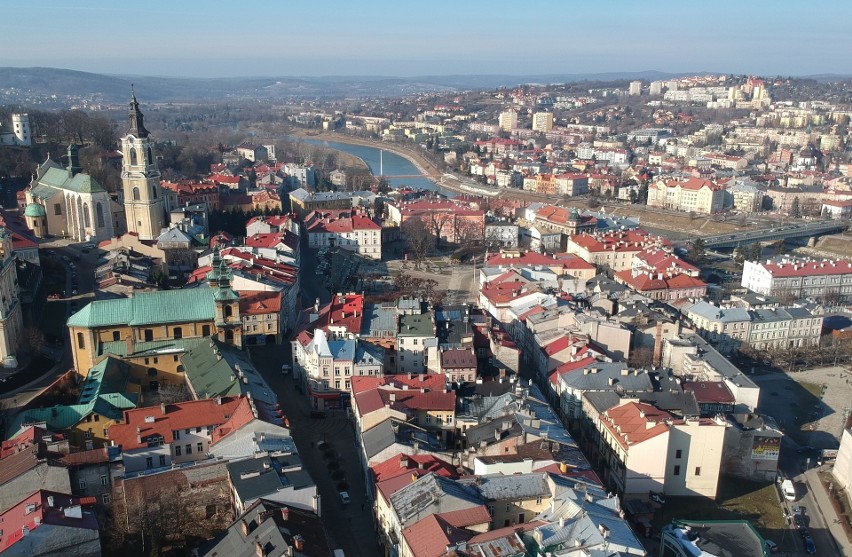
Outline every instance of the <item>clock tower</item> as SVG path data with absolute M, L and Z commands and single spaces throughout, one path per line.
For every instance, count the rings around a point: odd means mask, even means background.
M 128 232 L 137 233 L 141 240 L 154 240 L 159 237 L 164 225 L 165 218 L 164 205 L 160 182 L 160 174 L 153 151 L 153 141 L 148 130 L 144 127 L 143 118 L 133 88 L 129 114 L 129 127 L 125 136 L 121 138 L 121 144 L 123 157 L 122 170 L 122 180 L 125 212 Z

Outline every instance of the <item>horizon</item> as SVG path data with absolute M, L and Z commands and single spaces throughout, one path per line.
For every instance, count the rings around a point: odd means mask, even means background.
M 96 0 L 82 0 L 75 3 L 16 4 L 3 6 L 0 31 L 7 37 L 3 67 L 50 67 L 118 76 L 217 78 L 250 77 L 398 77 L 493 75 L 519 76 L 658 72 L 801 76 L 822 75 L 852 75 L 852 63 L 845 54 L 852 51 L 852 36 L 844 27 L 852 13 L 852 5 L 815 0 L 804 13 L 777 9 L 799 4 L 761 0 L 742 4 L 729 0 L 719 0 L 712 8 L 668 0 L 657 1 L 650 10 L 646 4 L 619 4 L 601 15 L 598 6 L 553 5 L 539 0 L 528 2 L 523 10 L 504 16 L 504 7 L 474 3 L 453 4 L 442 0 L 419 8 L 383 0 L 362 4 L 335 2 L 319 5 L 297 0 L 282 5 L 271 0 L 253 0 L 234 18 L 232 5 L 218 0 L 177 3 L 151 0 L 135 11 Z

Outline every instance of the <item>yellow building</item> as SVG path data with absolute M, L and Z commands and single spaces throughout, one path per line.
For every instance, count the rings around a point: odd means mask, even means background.
M 83 375 L 104 355 L 114 355 L 131 364 L 132 375 L 155 390 L 162 384 L 184 383 L 183 370 L 179 362 L 180 356 L 206 338 L 212 336 L 227 344 L 242 348 L 242 321 L 240 315 L 239 295 L 231 289 L 228 267 L 216 251 L 213 258 L 213 268 L 208 275 L 209 288 L 158 291 L 137 293 L 127 298 L 93 301 L 70 317 L 67 323 L 71 341 L 73 366 Z
M 123 411 L 137 407 L 141 391 L 140 384 L 133 379 L 129 365 L 116 358 L 106 357 L 89 369 L 85 379 L 80 386 L 80 397 L 77 404 L 30 409 L 18 415 L 9 427 L 10 438 L 16 436 L 30 424 L 44 423 L 47 430 L 68 434 L 70 446 L 88 449 L 103 447 L 108 445 L 108 433 L 109 427 L 123 420 Z

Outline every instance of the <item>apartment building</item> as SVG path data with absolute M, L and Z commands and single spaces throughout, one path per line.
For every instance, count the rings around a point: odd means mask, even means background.
M 533 114 L 532 121 L 532 130 L 544 133 L 551 131 L 553 127 L 554 118 L 553 117 L 553 113 L 547 112 L 537 112 Z
M 307 215 L 304 221 L 309 247 L 316 249 L 324 247 L 337 247 L 351 251 L 368 258 L 380 260 L 382 256 L 382 226 L 376 222 L 364 211 L 360 209 L 349 209 L 340 211 L 316 211 Z
M 828 302 L 844 302 L 852 300 L 852 264 L 844 260 L 798 260 L 784 257 L 776 260 L 758 261 L 748 261 L 744 263 L 741 286 L 760 294 L 775 296 L 783 299 L 816 298 Z
M 615 272 L 632 269 L 634 256 L 650 248 L 670 247 L 670 243 L 666 239 L 659 236 L 653 236 L 641 229 L 633 230 L 618 230 L 585 234 L 577 234 L 569 237 L 566 248 L 567 253 L 578 255 L 587 262 L 600 267 L 608 268 Z

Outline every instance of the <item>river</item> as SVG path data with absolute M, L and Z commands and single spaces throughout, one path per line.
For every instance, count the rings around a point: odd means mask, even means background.
M 411 161 L 397 154 L 390 151 L 367 146 L 306 138 L 289 137 L 289 140 L 296 143 L 300 142 L 317 145 L 347 153 L 360 158 L 368 164 L 374 175 L 378 176 L 382 174 L 386 176 L 415 176 L 419 177 L 389 178 L 388 181 L 392 187 L 396 189 L 406 187 L 436 191 L 448 196 L 454 197 L 454 193 L 439 186 L 423 175 Z

